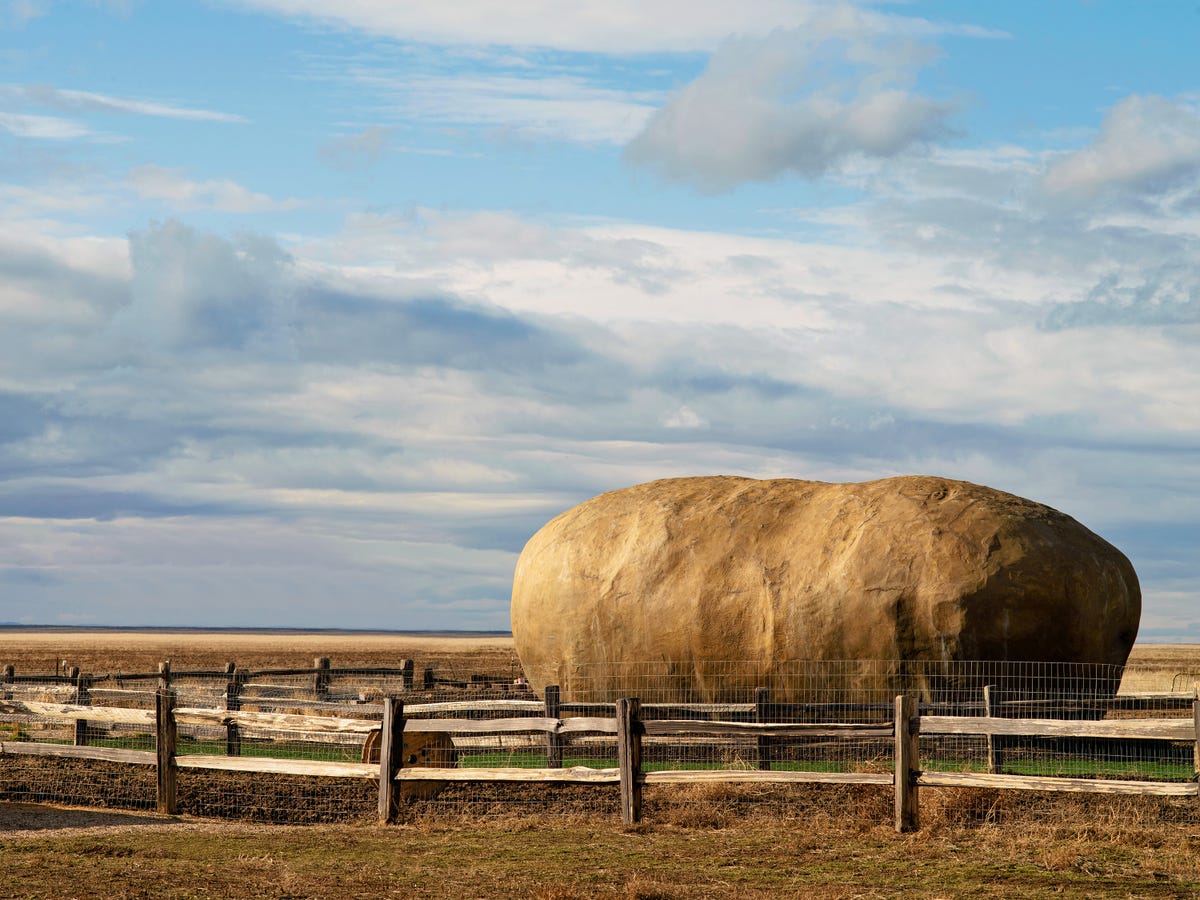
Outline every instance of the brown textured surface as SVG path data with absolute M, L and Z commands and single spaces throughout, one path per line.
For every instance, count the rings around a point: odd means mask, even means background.
M 455 768 L 457 756 L 452 740 L 448 734 L 440 732 L 416 732 L 404 731 L 401 767 Z M 406 800 L 419 799 L 431 799 L 437 796 L 445 786 L 445 782 L 418 781 L 401 783 L 401 797 Z M 361 758 L 363 763 L 380 763 L 381 733 L 377 730 L 369 733 L 364 745 Z
M 1126 556 L 1070 517 L 1041 504 L 978 485 L 929 476 L 908 476 L 851 484 L 714 476 L 656 481 L 598 496 L 554 518 L 527 543 L 515 570 L 512 605 L 513 638 L 526 675 L 537 691 L 550 682 L 568 687 L 581 671 L 624 661 L 671 661 L 700 672 L 705 661 L 753 660 L 767 673 L 775 662 L 802 659 L 1001 659 L 1124 664 L 1136 636 L 1140 615 L 1140 588 Z

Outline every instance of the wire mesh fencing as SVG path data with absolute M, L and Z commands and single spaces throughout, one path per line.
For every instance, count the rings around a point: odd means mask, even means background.
M 657 719 L 830 726 L 792 737 L 716 736 L 648 736 L 644 745 L 644 769 L 744 769 L 827 772 L 867 772 L 888 770 L 893 756 L 893 698 L 899 694 L 916 697 L 921 715 L 970 719 L 1062 721 L 1060 728 L 1031 729 L 1034 733 L 991 734 L 1006 727 L 995 722 L 978 722 L 980 734 L 924 734 L 920 740 L 921 768 L 932 770 L 1185 782 L 1193 780 L 1200 762 L 1195 737 L 1182 727 L 1178 741 L 1132 737 L 1148 721 L 1193 719 L 1198 679 L 1176 673 L 1116 666 L 1031 662 L 987 661 L 974 662 L 873 660 L 787 661 L 764 667 L 760 662 L 688 662 L 659 661 L 576 668 L 562 672 L 563 711 L 583 714 L 606 708 L 618 696 L 639 696 L 646 725 Z M 611 739 L 571 739 L 565 759 L 612 758 Z
M 1200 767 L 1195 720 L 1196 676 L 1183 673 L 1115 667 L 1013 662 L 789 661 L 766 667 L 746 661 L 625 663 L 563 672 L 562 683 L 534 693 L 507 673 L 495 680 L 431 678 L 412 664 L 392 669 L 337 669 L 319 661 L 311 668 L 287 670 L 166 671 L 103 676 L 7 677 L 0 688 L 0 720 L 0 799 L 142 808 L 156 803 L 154 760 L 125 764 L 114 759 L 56 756 L 52 746 L 88 751 L 156 751 L 156 722 L 115 710 L 153 712 L 157 692 L 168 686 L 174 702 L 179 812 L 275 822 L 363 821 L 376 817 L 382 697 L 402 697 L 405 726 L 401 765 L 454 770 L 477 779 L 432 778 L 402 783 L 402 818 L 459 813 L 486 815 L 534 810 L 580 815 L 610 814 L 620 803 L 615 791 L 600 785 L 557 783 L 550 776 L 524 784 L 490 773 L 502 770 L 616 770 L 620 761 L 613 719 L 616 699 L 640 698 L 640 773 L 696 773 L 697 784 L 655 784 L 649 809 L 712 808 L 714 804 L 812 803 L 812 790 L 794 784 L 752 783 L 756 773 L 817 781 L 859 775 L 891 777 L 895 756 L 895 696 L 915 697 L 922 722 L 918 766 L 923 771 L 1187 784 Z M 54 713 L 55 705 L 72 707 L 71 717 Z

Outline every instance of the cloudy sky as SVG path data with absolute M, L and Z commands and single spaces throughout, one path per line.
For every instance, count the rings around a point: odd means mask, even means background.
M 1141 640 L 1200 640 L 1200 12 L 1194 2 L 821 3 L 798 0 L 527 0 L 394 3 L 389 0 L 0 0 L 0 621 L 26 623 L 505 629 L 515 555 L 540 524 L 590 495 L 657 477 L 719 473 L 847 481 L 918 472 L 971 480 L 1040 500 L 1071 514 L 1130 555 L 1145 591 Z

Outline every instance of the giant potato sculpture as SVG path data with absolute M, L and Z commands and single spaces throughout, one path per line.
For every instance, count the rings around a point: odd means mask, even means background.
M 885 694 L 914 671 L 963 671 L 956 661 L 1003 660 L 1091 663 L 1098 673 L 1126 663 L 1140 619 L 1140 590 L 1133 567 L 1122 553 L 1073 519 L 1046 506 L 983 486 L 935 477 L 911 476 L 848 484 L 717 476 L 661 480 L 600 495 L 556 517 L 529 540 L 516 565 L 512 598 L 512 628 L 518 655 L 532 687 L 560 684 L 564 699 L 610 699 L 617 695 L 697 700 L 741 699 L 754 686 L 770 686 L 776 699 L 796 699 L 806 690 L 789 666 L 799 660 L 882 660 L 863 670 L 858 688 Z

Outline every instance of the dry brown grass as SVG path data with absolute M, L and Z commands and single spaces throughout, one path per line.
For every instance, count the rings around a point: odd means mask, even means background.
M 375 896 L 657 900 L 710 897 L 961 897 L 1059 896 L 1089 898 L 1200 896 L 1200 805 L 1182 800 L 961 789 L 922 789 L 921 832 L 899 836 L 891 829 L 891 790 L 870 786 L 703 785 L 647 787 L 645 823 L 622 828 L 609 800 L 592 807 L 582 799 L 571 813 L 551 814 L 531 803 L 494 802 L 414 811 L 403 825 L 386 829 L 362 825 L 262 826 L 138 815 L 126 820 L 109 813 L 19 808 L 0 802 L 0 847 L 6 866 L 0 897 L 42 897 Z M 309 665 L 314 656 L 330 656 L 338 667 L 393 665 L 401 658 L 477 671 L 506 671 L 512 663 L 511 639 L 389 635 L 30 631 L 0 632 L 0 654 L 23 671 L 53 671 L 55 659 L 95 672 L 153 668 L 166 657 L 178 668 L 216 668 L 231 660 L 250 668 Z M 1200 668 L 1200 647 L 1146 645 L 1135 648 L 1131 664 L 1167 677 Z
M 53 672 L 65 662 L 89 673 L 156 671 L 159 662 L 169 659 L 175 669 L 220 669 L 230 660 L 246 668 L 283 668 L 308 666 L 319 656 L 329 657 L 335 667 L 398 666 L 402 659 L 413 658 L 419 667 L 432 664 L 437 670 L 466 673 L 508 674 L 517 666 L 512 638 L 500 635 L 433 635 L 389 633 L 220 631 L 178 630 L 0 629 L 0 665 L 13 664 L 18 672 L 37 673 Z
M 7 865 L 0 896 L 58 898 L 77 896 L 174 897 L 245 896 L 293 897 L 368 896 L 658 900 L 715 897 L 743 900 L 783 896 L 835 898 L 904 896 L 917 898 L 1062 896 L 1079 898 L 1188 897 L 1200 893 L 1200 817 L 1194 805 L 1162 800 L 923 790 L 929 825 L 917 834 L 898 835 L 877 815 L 887 811 L 887 790 L 806 786 L 784 811 L 772 812 L 755 791 L 723 793 L 708 785 L 704 797 L 727 811 L 719 821 L 654 821 L 629 829 L 610 819 L 530 814 L 420 821 L 389 829 L 370 826 L 261 827 L 139 817 L 125 828 L 114 828 L 108 815 L 99 826 L 48 830 L 29 820 L 27 832 L 3 831 L 7 808 L 0 803 L 0 847 Z M 845 804 L 850 791 L 874 794 L 856 808 Z
M 453 635 L 320 631 L 139 630 L 65 629 L 0 629 L 0 665 L 12 664 L 20 671 L 31 673 L 53 672 L 64 663 L 92 673 L 156 671 L 158 663 L 169 658 L 176 669 L 217 669 L 232 661 L 246 668 L 308 667 L 317 656 L 328 656 L 336 667 L 396 666 L 405 658 L 415 659 L 418 668 L 428 665 L 457 676 L 481 673 L 515 676 L 520 671 L 511 636 L 498 635 Z M 1169 690 L 1175 677 L 1200 672 L 1200 645 L 1136 644 L 1128 662 L 1132 670 L 1123 685 L 1124 691 Z

